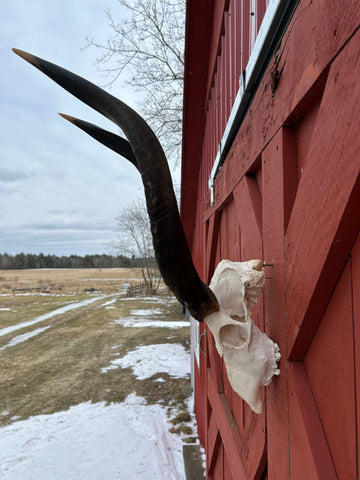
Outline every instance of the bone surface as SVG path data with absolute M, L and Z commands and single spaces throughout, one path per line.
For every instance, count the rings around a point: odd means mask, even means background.
M 220 310 L 207 316 L 205 320 L 214 337 L 217 350 L 219 354 L 224 360 L 228 378 L 232 387 L 249 405 L 254 412 L 258 414 L 262 412 L 261 387 L 269 384 L 273 376 L 281 374 L 277 364 L 281 357 L 278 345 L 259 330 L 252 320 L 251 311 L 263 289 L 265 281 L 265 276 L 262 264 L 258 259 L 245 262 L 233 262 L 223 259 L 218 265 L 211 281 L 210 287 L 219 302 Z

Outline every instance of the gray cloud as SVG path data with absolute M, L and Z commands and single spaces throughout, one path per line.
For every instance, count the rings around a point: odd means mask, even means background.
M 116 219 L 120 210 L 130 201 L 143 194 L 141 179 L 132 165 L 93 140 L 57 115 L 62 112 L 77 116 L 117 133 L 118 129 L 107 120 L 74 98 L 12 52 L 11 47 L 20 48 L 45 58 L 87 78 L 97 84 L 104 84 L 104 80 L 93 65 L 97 52 L 89 49 L 82 51 L 86 36 L 105 40 L 109 32 L 103 9 L 108 5 L 119 20 L 123 14 L 117 0 L 110 0 L 105 3 L 94 0 L 51 2 L 47 0 L 18 0 L 3 3 L 0 19 L 0 53 L 2 61 L 2 72 L 0 78 L 0 107 L 4 121 L 0 133 L 0 216 L 2 223 L 0 234 L 0 252 L 16 253 L 20 252 L 66 254 L 103 253 L 115 236 Z M 118 84 L 113 86 L 112 93 L 134 107 L 136 95 Z
M 23 171 L 7 169 L 8 168 L 0 168 L 0 182 L 15 182 L 29 177 L 29 174 Z

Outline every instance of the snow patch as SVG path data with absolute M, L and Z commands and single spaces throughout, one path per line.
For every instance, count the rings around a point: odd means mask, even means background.
M 92 298 L 78 302 L 69 304 L 57 309 L 47 313 L 39 316 L 31 320 L 26 321 L 15 325 L 4 328 L 0 330 L 0 336 L 3 336 L 14 331 L 30 326 L 35 324 L 49 319 L 53 317 L 67 312 L 90 304 L 98 300 L 100 300 L 107 297 L 104 295 Z
M 72 407 L 68 410 L 50 415 L 40 415 L 0 428 L 0 479 L 5 480 L 23 479 L 28 480 L 48 479 L 55 480 L 100 480 L 104 479 L 119 480 L 131 479 L 142 480 L 185 480 L 182 453 L 182 441 L 170 433 L 165 409 L 159 405 L 144 405 L 144 399 L 132 392 L 123 403 L 106 406 L 105 402 L 94 404 L 88 402 Z
M 122 325 L 123 327 L 138 328 L 148 327 L 153 328 L 166 328 L 177 329 L 187 327 L 191 326 L 190 325 L 189 321 L 175 321 L 163 320 L 164 316 L 163 308 L 153 308 L 151 309 L 136 309 L 130 310 L 130 316 L 120 318 L 112 321 L 111 323 L 114 324 Z
M 116 324 L 121 325 L 126 328 L 141 328 L 145 327 L 154 328 L 162 328 L 177 329 L 187 327 L 191 326 L 190 325 L 189 321 L 168 321 L 151 319 L 132 317 L 122 317 L 111 322 L 112 324 Z
M 135 376 L 140 380 L 148 378 L 159 372 L 164 372 L 175 378 L 184 378 L 190 373 L 190 355 L 181 344 L 169 344 L 160 344 L 140 346 L 134 350 L 129 352 L 122 358 L 111 361 L 111 365 L 102 369 L 101 372 L 105 373 L 110 370 L 115 369 L 119 367 L 124 368 L 132 368 Z
M 148 316 L 159 315 L 163 315 L 163 310 L 159 308 L 154 308 L 156 309 L 144 309 L 130 310 L 130 315 L 137 316 Z
M 147 297 L 137 297 L 136 300 L 147 301 L 153 303 L 167 304 L 168 305 L 179 303 L 175 297 L 165 297 L 167 296 L 162 297 L 151 296 Z M 126 297 L 122 300 L 129 301 L 134 301 L 134 297 Z
M 50 328 L 50 326 L 46 326 L 46 327 L 36 329 L 31 332 L 16 336 L 10 342 L 4 346 L 0 348 L 0 351 L 3 350 L 8 347 L 14 346 L 23 342 L 43 332 L 49 328 Z

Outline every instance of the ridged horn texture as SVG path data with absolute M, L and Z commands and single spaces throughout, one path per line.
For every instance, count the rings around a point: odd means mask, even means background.
M 215 296 L 208 286 L 201 281 L 194 266 L 180 219 L 168 164 L 162 148 L 157 138 L 149 126 L 134 110 L 118 99 L 83 78 L 72 73 L 56 65 L 18 49 L 13 49 L 15 53 L 26 60 L 44 73 L 57 83 L 76 97 L 112 121 L 121 128 L 128 140 L 135 158 L 136 166 L 141 174 L 145 192 L 147 208 L 151 227 L 155 253 L 159 269 L 165 282 L 180 302 L 184 304 L 194 318 L 201 321 L 209 314 L 219 310 L 219 306 Z M 103 136 L 103 143 L 116 151 Z

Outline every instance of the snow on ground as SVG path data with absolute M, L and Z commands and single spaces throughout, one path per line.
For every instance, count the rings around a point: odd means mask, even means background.
M 101 307 L 109 308 L 109 306 L 113 306 L 113 305 L 117 300 L 117 298 L 114 298 L 110 300 L 101 305 Z
M 189 327 L 190 325 L 189 321 L 167 321 L 159 319 L 146 318 L 140 317 L 134 317 L 128 316 L 130 317 L 123 317 L 112 321 L 112 323 L 121 325 L 124 327 L 142 328 L 143 327 L 164 328 L 177 329 L 185 327 Z
M 94 404 L 87 402 L 50 415 L 40 415 L 0 428 L 0 480 L 93 480 L 185 480 L 182 452 L 182 439 L 168 432 L 171 426 L 167 420 L 166 409 L 158 405 L 146 405 L 145 400 L 132 392 L 123 403 L 106 406 L 105 402 Z M 112 368 L 131 367 L 138 379 L 145 379 L 159 372 L 166 372 L 177 378 L 186 377 L 190 370 L 190 355 L 181 344 L 158 344 L 138 347 L 120 359 L 115 360 L 104 372 Z
M 178 302 L 175 297 L 170 297 L 170 298 L 166 296 L 163 297 L 159 296 L 158 297 L 154 296 L 150 296 L 148 297 L 137 297 L 144 301 L 150 301 L 151 303 L 170 304 L 174 303 L 178 303 Z M 134 301 L 134 297 L 126 297 L 122 300 L 129 301 Z
M 19 344 L 43 332 L 49 328 L 50 328 L 50 326 L 46 326 L 46 327 L 39 328 L 27 333 L 19 335 L 15 337 L 7 344 L 0 348 L 0 351 L 5 349 L 6 348 Z
M 161 315 L 163 314 L 163 310 L 160 308 L 154 308 L 150 309 L 142 309 L 130 310 L 130 315 L 139 316 L 146 316 Z
M 121 325 L 124 327 L 142 328 L 143 327 L 164 328 L 177 329 L 190 326 L 190 322 L 185 320 L 186 321 L 166 321 L 161 317 L 164 313 L 161 308 L 155 308 L 151 309 L 142 309 L 130 310 L 130 316 L 122 317 L 118 319 L 113 320 L 112 323 Z
M 168 432 L 171 426 L 167 420 L 166 409 L 158 405 L 146 405 L 145 400 L 132 392 L 123 403 L 106 406 L 105 402 L 94 404 L 88 402 L 72 407 L 68 410 L 50 415 L 40 415 L 0 428 L 0 480 L 94 480 L 185 480 L 182 452 L 182 439 Z M 165 372 L 176 378 L 186 377 L 190 370 L 190 355 L 181 344 L 158 344 L 138 347 L 121 358 L 114 361 L 104 371 L 114 368 L 131 367 L 138 379 L 146 379 L 159 372 Z
M 50 415 L 35 416 L 0 429 L 0 479 L 5 480 L 146 480 L 152 479 L 163 480 L 181 480 L 185 479 L 182 455 L 182 440 L 169 433 L 170 425 L 167 423 L 165 409 L 158 405 L 145 405 L 142 398 L 131 393 L 124 403 L 106 406 L 104 402 L 93 404 L 89 402 L 72 407 L 68 410 Z
M 108 371 L 119 367 L 126 368 L 132 368 L 136 377 L 141 380 L 150 377 L 159 372 L 167 373 L 171 376 L 178 378 L 186 377 L 190 372 L 190 355 L 181 344 L 156 344 L 136 347 L 133 351 L 128 352 L 124 357 L 111 361 L 111 365 L 102 369 L 102 374 Z
M 40 415 L 0 428 L 0 480 L 129 480 L 185 480 L 182 453 L 182 440 L 177 436 L 168 432 L 172 425 L 167 422 L 166 410 L 161 405 L 146 405 L 145 400 L 131 393 L 124 403 L 107 405 L 103 402 L 95 404 L 87 402 L 50 415 Z M 190 355 L 181 344 L 158 344 L 138 347 L 121 358 L 113 361 L 103 371 L 121 367 L 132 367 L 135 375 L 140 379 L 145 379 L 159 372 L 166 372 L 171 376 L 178 378 L 186 377 L 190 372 Z M 43 321 L 59 314 L 84 306 L 108 296 L 101 296 L 68 305 L 31 320 L 0 330 L 0 336 Z M 133 311 L 127 322 L 132 322 L 132 326 L 139 326 L 142 322 L 147 326 L 153 326 L 154 321 L 170 328 L 180 328 L 179 324 L 187 327 L 190 322 L 170 322 L 143 318 L 143 316 L 158 316 L 161 312 L 159 308 L 155 310 Z M 50 327 L 44 327 L 16 337 L 3 348 L 20 343 L 40 333 Z M 168 300 L 159 299 L 159 303 L 169 303 Z M 110 303 L 104 303 L 105 309 Z
M 69 304 L 57 309 L 47 313 L 39 316 L 33 319 L 11 326 L 4 328 L 0 330 L 0 336 L 3 336 L 14 331 L 30 326 L 35 324 L 49 319 L 53 317 L 67 312 L 90 304 L 101 299 L 107 297 L 104 295 L 98 297 L 94 297 L 78 302 Z

